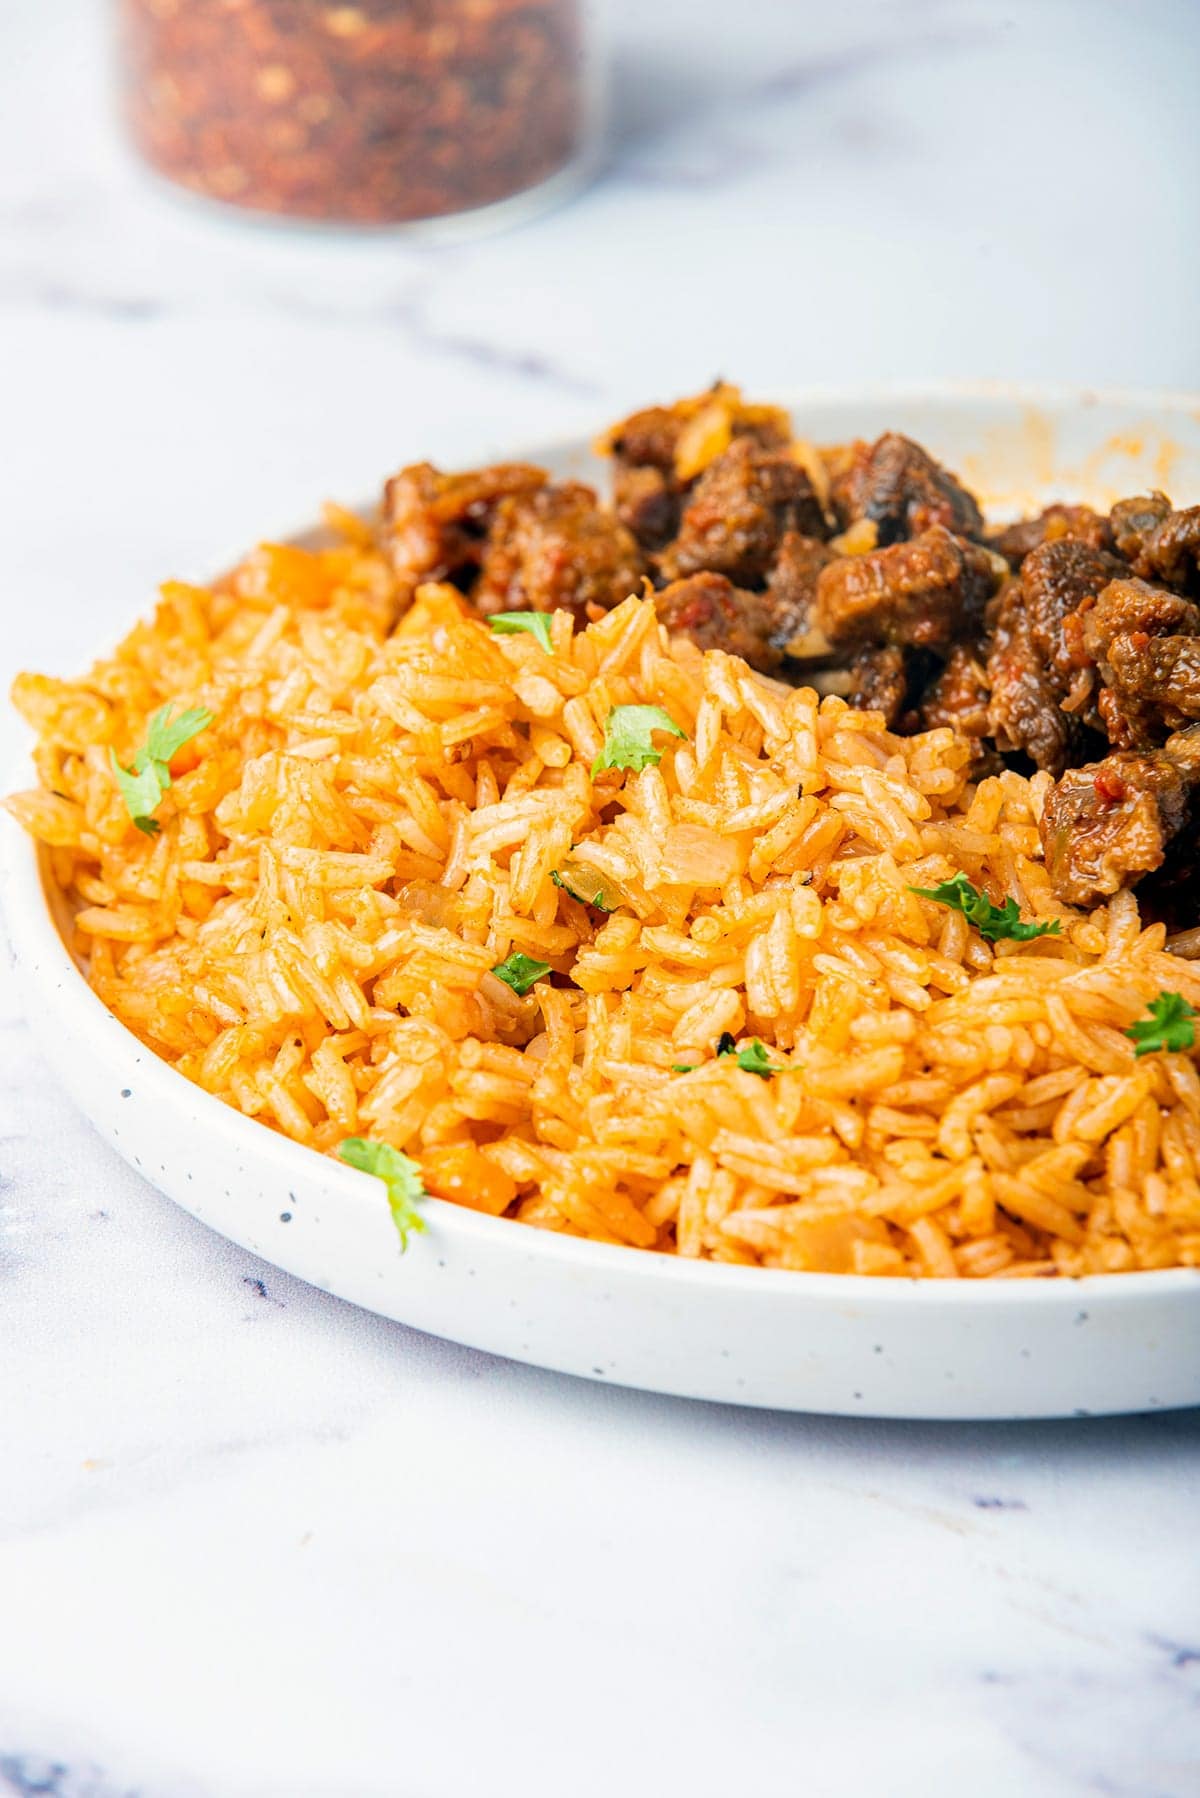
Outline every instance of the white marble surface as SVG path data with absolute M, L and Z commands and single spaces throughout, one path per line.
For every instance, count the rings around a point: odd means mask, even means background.
M 1195 1413 L 1057 1426 L 908 1427 L 739 1413 L 590 1386 L 489 1359 L 361 1315 L 229 1247 L 160 1199 L 97 1142 L 40 1066 L 0 974 L 0 1792 L 61 1798 L 609 1798 L 610 1793 L 916 1795 L 1180 1798 L 1200 1790 L 1199 1416 Z M 363 496 L 387 468 L 423 452 L 451 460 L 598 423 L 626 404 L 729 373 L 761 392 L 811 381 L 982 375 L 1199 386 L 1196 77 L 1200 14 L 1191 0 L 811 7 L 786 0 L 626 0 L 614 9 L 618 134 L 608 175 L 576 205 L 509 237 L 450 251 L 254 230 L 173 205 L 126 162 L 108 123 L 98 0 L 8 0 L 0 13 L 0 427 L 5 441 L 0 676 L 31 665 L 65 672 L 121 628 L 163 574 L 202 575 L 253 539 L 303 522 L 321 495 Z

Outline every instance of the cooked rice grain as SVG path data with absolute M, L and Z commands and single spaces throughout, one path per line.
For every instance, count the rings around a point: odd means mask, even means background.
M 556 614 L 550 656 L 529 635 L 494 636 L 447 586 L 426 586 L 397 626 L 388 567 L 360 526 L 344 521 L 344 546 L 315 553 L 265 547 L 211 590 L 168 584 L 155 616 L 79 683 L 21 676 L 13 696 L 37 734 L 38 787 L 7 804 L 42 843 L 75 910 L 75 946 L 102 1000 L 155 1052 L 218 1098 L 322 1153 L 363 1134 L 424 1160 L 430 1191 L 540 1227 L 702 1259 L 824 1271 L 982 1279 L 1200 1265 L 1200 1080 L 1188 1054 L 1136 1059 L 1123 1031 L 1164 987 L 1200 1006 L 1200 968 L 1164 953 L 1162 927 L 1142 928 L 1130 893 L 1088 916 L 1057 907 L 1040 864 L 1036 825 L 1046 777 L 969 779 L 969 747 L 946 728 L 902 739 L 836 698 L 776 685 L 729 655 L 666 641 L 650 601 L 636 596 L 577 634 Z M 216 722 L 177 756 L 157 838 L 136 831 L 110 774 L 109 749 L 128 765 L 153 710 L 166 703 L 207 706 Z M 988 947 L 957 916 L 911 893 L 959 873 L 1028 914 L 1061 919 L 1062 936 Z M 640 774 L 589 776 L 611 706 L 661 704 L 688 733 Z M 721 1033 L 760 1038 L 783 1071 L 766 1080 L 713 1053 Z M 549 962 L 555 974 L 521 998 L 489 971 L 514 950 Z M 597 912 L 551 879 L 569 857 L 575 892 L 593 880 L 617 909 Z

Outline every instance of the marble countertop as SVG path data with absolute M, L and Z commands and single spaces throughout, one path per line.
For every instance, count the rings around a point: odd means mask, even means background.
M 741 1412 L 603 1388 L 492 1359 L 357 1313 L 226 1244 L 161 1199 L 96 1140 L 38 1061 L 0 961 L 0 1793 L 35 1798 L 608 1798 L 611 1793 L 765 1793 L 1181 1798 L 1200 1789 L 1199 1414 L 1007 1427 L 876 1424 Z M 0 681 L 26 665 L 65 673 L 124 627 L 163 575 L 203 576 L 252 540 L 298 526 L 326 494 L 353 501 L 418 454 L 453 461 L 596 425 L 633 403 L 694 388 L 721 372 L 762 394 L 807 383 L 988 376 L 1200 387 L 1194 75 L 1200 16 L 1185 0 L 849 4 L 625 0 L 610 6 L 615 97 L 612 156 L 601 180 L 572 206 L 507 236 L 454 249 L 254 228 L 171 201 L 127 161 L 109 121 L 103 11 L 93 0 L 9 0 L 0 19 L 0 358 L 6 513 Z M 21 735 L 6 716 L 0 746 L 10 761 Z

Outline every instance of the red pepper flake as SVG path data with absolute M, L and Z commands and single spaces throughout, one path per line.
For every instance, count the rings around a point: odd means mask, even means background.
M 585 119 L 582 0 L 361 0 L 356 6 L 292 0 L 120 0 L 127 120 L 139 151 L 158 172 L 196 191 L 251 210 L 319 220 L 382 224 L 438 217 L 496 202 L 536 185 L 565 167 L 582 148 Z
M 1095 792 L 1102 803 L 1109 805 L 1119 804 L 1126 798 L 1128 789 L 1123 779 L 1115 773 L 1103 769 L 1095 775 L 1093 783 Z

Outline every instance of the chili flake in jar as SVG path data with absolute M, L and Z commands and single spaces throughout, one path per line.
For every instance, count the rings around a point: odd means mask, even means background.
M 139 151 L 157 172 L 201 194 L 256 212 L 322 221 L 380 225 L 441 218 L 494 204 L 538 187 L 589 156 L 594 122 L 586 50 L 585 0 L 361 0 L 349 5 L 316 0 L 120 0 L 126 118 Z

